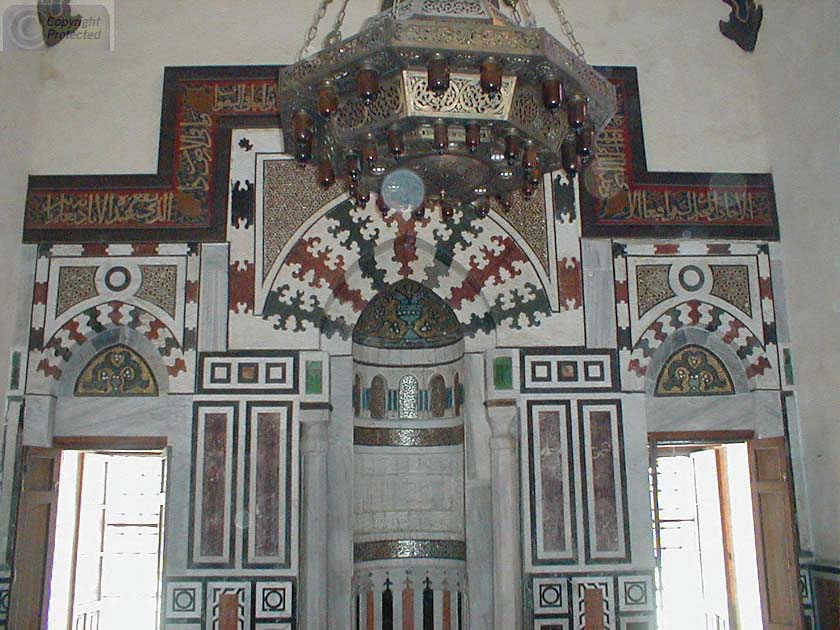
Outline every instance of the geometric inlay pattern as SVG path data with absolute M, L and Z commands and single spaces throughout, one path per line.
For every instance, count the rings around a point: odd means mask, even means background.
M 175 318 L 177 297 L 177 267 L 173 265 L 139 265 L 142 273 L 142 283 L 135 296 L 158 306 L 171 316 Z
M 710 265 L 713 278 L 713 284 L 710 293 L 715 296 L 735 306 L 752 318 L 752 311 L 749 278 L 749 271 L 747 265 Z
M 533 582 L 533 602 L 534 614 L 565 614 L 569 612 L 568 589 L 568 580 L 564 578 L 535 578 Z
M 652 577 L 648 575 L 635 575 L 631 576 L 618 576 L 618 594 L 619 608 L 622 613 L 627 612 L 650 612 L 654 609 Z
M 701 396 L 734 394 L 735 390 L 732 379 L 722 362 L 713 354 L 703 347 L 689 344 L 677 350 L 665 363 L 658 377 L 655 392 L 655 396 Z
M 292 616 L 292 582 L 286 581 L 284 582 L 257 582 L 256 587 L 255 613 L 256 619 L 275 618 L 288 618 Z
M 203 583 L 199 581 L 191 582 L 168 582 L 166 586 L 165 616 L 171 619 L 197 619 L 201 617 L 203 602 Z
M 96 266 L 66 266 L 59 269 L 58 284 L 58 292 L 55 317 L 59 316 L 77 304 L 97 296 L 98 292 L 95 284 Z
M 664 301 L 676 295 L 669 283 L 669 277 L 670 265 L 663 264 L 659 265 L 639 265 L 637 269 L 638 301 L 638 309 L 640 318 L 652 308 Z

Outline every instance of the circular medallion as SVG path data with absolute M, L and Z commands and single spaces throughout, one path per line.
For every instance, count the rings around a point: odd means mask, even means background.
M 382 196 L 386 206 L 392 210 L 404 213 L 409 213 L 422 205 L 425 197 L 425 186 L 423 180 L 413 171 L 406 169 L 397 169 L 388 174 L 384 179 L 381 188 Z
M 195 607 L 195 591 L 188 589 L 179 589 L 174 592 L 173 602 L 174 606 L 173 607 L 175 611 L 193 611 Z
M 117 292 L 125 290 L 131 282 L 131 274 L 127 268 L 122 266 L 116 266 L 108 270 L 108 271 L 105 275 L 104 282 L 107 288 L 112 291 Z
M 678 279 L 681 286 L 686 291 L 694 292 L 701 289 L 705 281 L 705 277 L 703 271 L 698 267 L 694 265 L 687 265 L 679 271 Z

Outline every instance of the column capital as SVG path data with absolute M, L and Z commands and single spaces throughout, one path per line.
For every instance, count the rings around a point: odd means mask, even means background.
M 327 404 L 323 405 L 302 405 L 300 413 L 301 437 L 301 451 L 305 453 L 313 453 L 326 452 L 327 448 L 327 428 L 331 413 L 331 407 Z
M 305 425 L 329 422 L 332 409 L 330 403 L 302 403 L 300 410 L 300 422 Z
M 515 447 L 517 441 L 516 434 L 516 425 L 518 410 L 515 400 L 511 399 L 488 401 L 486 405 L 488 422 L 491 428 L 492 434 L 490 442 L 491 449 L 511 449 Z

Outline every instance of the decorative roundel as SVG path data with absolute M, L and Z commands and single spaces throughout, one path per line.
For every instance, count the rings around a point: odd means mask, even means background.
M 109 269 L 106 273 L 104 279 L 104 283 L 109 290 L 116 292 L 120 292 L 126 289 L 131 282 L 132 277 L 130 272 L 125 266 L 116 266 Z
M 173 601 L 175 611 L 193 611 L 195 607 L 195 592 L 191 589 L 179 589 L 174 594 Z
M 706 278 L 704 272 L 700 268 L 695 265 L 687 265 L 679 270 L 678 278 L 680 286 L 686 291 L 695 292 L 701 289 L 705 283 Z
M 263 593 L 263 609 L 271 611 L 282 611 L 286 608 L 285 591 L 281 589 L 266 589 Z
M 541 606 L 551 607 L 560 605 L 562 602 L 562 595 L 561 586 L 553 584 L 549 585 L 541 585 L 540 590 L 540 602 Z
M 625 596 L 627 601 L 632 604 L 645 604 L 647 599 L 646 590 L 643 584 L 637 583 L 626 584 L 625 591 Z

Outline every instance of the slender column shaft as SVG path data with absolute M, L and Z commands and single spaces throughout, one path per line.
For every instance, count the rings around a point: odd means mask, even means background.
M 326 409 L 302 409 L 301 424 L 301 453 L 302 523 L 301 529 L 302 543 L 301 592 L 302 630 L 322 630 L 327 627 L 327 489 L 327 429 L 330 412 Z
M 494 630 L 522 630 L 522 580 L 520 526 L 520 505 L 518 473 L 517 440 L 515 436 L 517 411 L 514 401 L 505 401 L 504 405 L 487 406 L 488 420 L 493 434 L 490 441 L 494 555 Z

